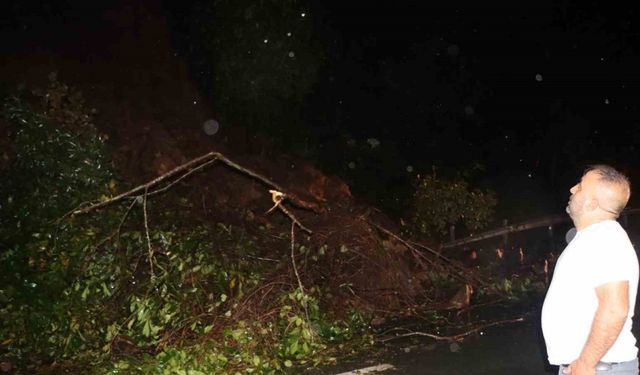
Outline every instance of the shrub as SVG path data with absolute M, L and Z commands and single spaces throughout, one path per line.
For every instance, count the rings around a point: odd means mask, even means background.
M 78 341 L 81 324 L 89 323 L 78 317 L 86 314 L 80 300 L 74 302 L 75 293 L 68 288 L 80 271 L 86 254 L 100 234 L 98 218 L 79 218 L 75 220 L 57 221 L 83 201 L 107 194 L 114 182 L 105 157 L 104 144 L 82 103 L 80 94 L 76 93 L 73 100 L 68 100 L 69 90 L 58 83 L 52 74 L 50 88 L 38 97 L 46 98 L 44 114 L 34 111 L 20 98 L 4 99 L 1 116 L 9 123 L 11 146 L 8 166 L 0 171 L 0 302 L 2 318 L 0 322 L 0 337 L 11 353 L 20 358 L 31 355 L 52 357 L 78 349 L 90 338 L 85 336 Z M 105 217 L 100 225 L 109 225 L 110 220 Z M 47 115 L 55 115 L 55 121 Z
M 434 174 L 425 176 L 417 175 L 415 182 L 415 191 L 413 195 L 412 224 L 414 229 L 421 233 L 438 237 L 446 234 L 450 226 L 462 224 L 470 231 L 482 229 L 488 224 L 497 202 L 494 192 L 471 188 L 466 180 L 460 177 L 452 179 L 444 179 L 437 176 L 434 169 Z
M 118 183 L 110 170 L 104 143 L 92 123 L 79 94 L 60 83 L 52 74 L 50 87 L 42 94 L 43 113 L 36 111 L 19 98 L 5 99 L 2 115 L 10 124 L 12 143 L 10 162 L 0 173 L 0 326 L 1 358 L 32 374 L 38 363 L 72 363 L 81 367 L 83 372 L 119 374 L 182 374 L 251 372 L 270 374 L 290 366 L 314 364 L 331 360 L 328 344 L 340 345 L 364 332 L 365 322 L 356 312 L 344 321 L 331 319 L 321 311 L 318 302 L 323 293 L 312 285 L 305 293 L 287 278 L 287 262 L 281 263 L 285 270 L 254 260 L 259 253 L 252 236 L 223 224 L 191 225 L 175 219 L 174 212 L 162 212 L 152 199 L 147 202 L 154 219 L 149 229 L 140 209 L 143 201 L 135 197 L 86 215 L 68 215 L 81 203 L 114 195 Z

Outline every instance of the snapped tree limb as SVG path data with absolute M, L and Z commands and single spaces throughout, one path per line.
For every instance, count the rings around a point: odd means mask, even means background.
M 84 202 L 76 208 L 63 217 L 82 214 L 111 205 L 126 198 L 136 198 L 145 199 L 150 196 L 166 191 L 180 181 L 200 170 L 218 161 L 233 169 L 238 171 L 258 181 L 279 193 L 277 203 L 274 199 L 275 206 L 272 208 L 278 208 L 293 221 L 293 223 L 309 234 L 313 233 L 307 228 L 288 210 L 282 205 L 285 200 L 289 202 L 294 206 L 300 208 L 319 212 L 320 208 L 316 203 L 305 201 L 290 193 L 281 193 L 285 191 L 281 186 L 260 174 L 242 166 L 232 161 L 218 152 L 210 152 L 206 154 L 193 159 L 175 168 L 168 172 L 118 195 L 104 200 Z M 163 187 L 159 185 L 166 183 Z

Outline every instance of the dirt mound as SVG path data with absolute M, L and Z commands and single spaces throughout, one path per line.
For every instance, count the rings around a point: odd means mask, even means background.
M 264 177 L 280 186 L 284 193 L 303 203 L 306 208 L 300 208 L 295 201 L 284 201 L 288 211 L 313 233 L 309 235 L 298 229 L 295 242 L 309 250 L 302 258 L 315 257 L 312 263 L 300 258 L 302 280 L 304 285 L 319 286 L 331 293 L 335 310 L 342 311 L 352 306 L 371 310 L 396 311 L 424 300 L 426 271 L 416 260 L 410 249 L 377 229 L 370 222 L 379 223 L 394 230 L 392 221 L 373 207 L 358 202 L 352 195 L 348 186 L 340 178 L 324 173 L 307 161 L 262 147 L 263 152 L 255 153 L 247 152 L 242 132 L 230 133 L 213 139 L 198 131 L 156 129 L 149 127 L 127 127 L 117 134 L 120 144 L 115 145 L 114 158 L 117 169 L 130 180 L 141 183 L 163 174 L 196 157 L 213 151 L 218 152 L 244 168 Z M 264 238 L 265 258 L 287 260 L 291 221 L 287 216 L 277 210 L 269 211 L 274 205 L 270 191 L 272 187 L 222 163 L 209 165 L 197 174 L 183 181 L 183 197 L 193 209 L 193 215 L 204 221 L 234 223 L 255 234 L 258 242 L 264 237 L 278 237 L 283 239 L 279 247 L 267 246 L 268 238 Z

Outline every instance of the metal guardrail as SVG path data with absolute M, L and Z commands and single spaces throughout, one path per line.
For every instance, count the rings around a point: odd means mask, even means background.
M 549 227 L 551 234 L 553 233 L 553 226 L 557 224 L 567 222 L 571 220 L 567 214 L 555 215 L 529 221 L 522 223 L 511 225 L 507 225 L 503 227 L 481 233 L 476 235 L 472 235 L 466 238 L 457 240 L 453 240 L 442 245 L 442 248 L 451 248 L 475 242 L 500 236 L 504 236 L 509 234 L 542 227 Z M 620 216 L 625 222 L 629 215 L 640 213 L 640 208 L 636 208 L 634 209 L 627 209 L 622 212 Z

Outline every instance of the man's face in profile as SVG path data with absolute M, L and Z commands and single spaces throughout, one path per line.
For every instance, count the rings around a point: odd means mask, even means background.
M 589 171 L 583 176 L 579 182 L 570 189 L 571 195 L 569 199 L 566 211 L 572 219 L 580 218 L 584 213 L 589 200 L 595 199 L 595 195 L 599 177 L 597 173 L 593 171 Z

